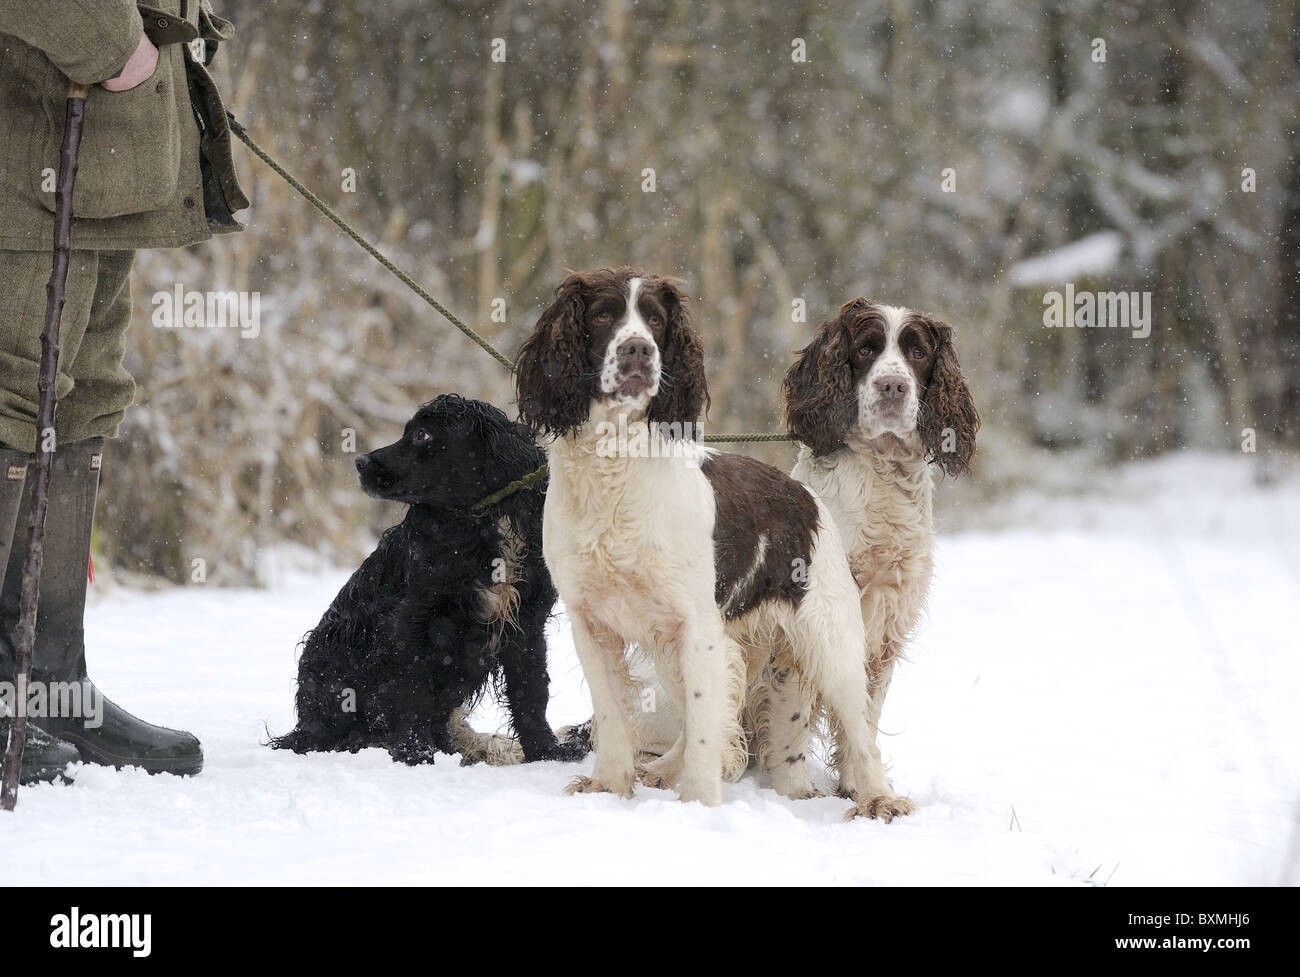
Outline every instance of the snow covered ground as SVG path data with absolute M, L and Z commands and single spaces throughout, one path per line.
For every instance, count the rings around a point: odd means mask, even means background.
M 897 787 L 920 803 L 919 813 L 891 824 L 841 821 L 845 799 L 786 802 L 752 775 L 725 789 L 726 803 L 718 809 L 679 804 L 667 792 L 640 788 L 633 800 L 562 794 L 564 783 L 592 765 L 547 763 L 514 768 L 460 767 L 451 757 L 415 770 L 393 764 L 382 751 L 305 758 L 264 748 L 265 733 L 291 727 L 295 643 L 331 599 L 347 573 L 283 571 L 266 591 L 188 588 L 152 594 L 117 587 L 91 608 L 92 672 L 108 693 L 146 718 L 192 729 L 204 740 L 208 768 L 190 781 L 82 767 L 74 786 L 26 789 L 14 816 L 0 816 L 5 884 L 708 883 L 1110 885 L 1261 884 L 1300 880 L 1296 834 L 1300 805 L 1300 512 L 1300 476 L 1290 469 L 1271 488 L 1254 485 L 1248 459 L 1191 455 L 1128 466 L 1087 497 L 1027 496 L 1003 503 L 999 530 L 942 535 L 930 614 L 884 710 L 884 749 Z M 552 645 L 552 722 L 584 720 L 591 709 L 563 619 Z M 488 706 L 475 719 L 480 728 L 497 728 L 501 714 Z

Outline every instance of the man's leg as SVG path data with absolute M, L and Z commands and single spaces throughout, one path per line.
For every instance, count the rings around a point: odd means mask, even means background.
M 134 401 L 135 383 L 123 363 L 132 312 L 130 274 L 134 259 L 134 251 L 99 251 L 96 286 L 86 323 L 62 344 L 60 367 L 71 379 L 70 390 L 61 395 L 56 416 L 57 441 L 60 447 L 94 438 L 115 438 L 126 410 Z
M 30 453 L 36 449 L 37 382 L 41 352 L 40 338 L 46 311 L 46 284 L 51 274 L 51 252 L 0 251 L 0 443 Z M 71 254 L 66 287 L 66 300 L 60 327 L 61 353 L 55 389 L 61 401 L 70 394 L 74 380 L 66 370 L 87 326 L 97 290 L 99 267 L 98 252 L 77 250 Z
M 42 724 L 48 731 L 74 744 L 85 761 L 115 766 L 139 766 L 154 772 L 197 773 L 202 767 L 202 750 L 193 735 L 146 724 L 101 696 L 87 678 L 83 623 L 91 533 L 104 438 L 113 436 L 134 394 L 134 384 L 121 363 L 131 315 L 129 277 L 132 252 L 97 252 L 73 265 L 89 281 L 79 280 L 78 301 L 65 308 L 61 338 L 59 386 L 62 395 L 56 416 L 57 443 L 53 461 L 33 675 L 44 682 L 83 682 L 82 702 L 98 705 L 97 716 L 49 717 Z M 0 435 L 18 436 L 24 420 L 34 428 L 34 391 L 36 371 L 34 360 L 30 366 L 31 392 L 13 372 L 0 370 L 6 388 L 0 392 Z M 12 653 L 26 535 L 15 534 L 0 595 L 0 656 Z M 13 360 L 32 348 L 8 336 L 4 350 Z M 33 404 L 32 418 L 14 417 L 16 408 L 29 401 Z M 25 500 L 17 522 L 24 526 L 30 500 Z M 89 290 L 89 301 L 82 299 L 82 289 Z
M 24 499 L 29 490 L 26 477 L 31 454 L 35 446 L 36 381 L 46 303 L 45 285 L 51 272 L 51 253 L 0 251 L 0 496 L 0 590 L 4 584 L 9 564 L 15 561 L 20 576 L 27 528 Z M 79 752 L 69 743 L 47 736 L 40 727 L 44 720 L 29 720 L 21 777 L 23 782 L 54 779 L 72 762 L 80 760 Z M 98 261 L 94 252 L 76 251 L 71 255 L 61 335 L 76 338 L 90 314 Z M 13 633 L 17 623 L 0 620 L 0 681 L 11 682 L 14 677 Z M 55 388 L 61 396 L 71 390 L 71 377 L 59 375 Z M 0 715 L 0 742 L 7 738 L 8 721 Z M 13 543 L 19 539 L 20 558 L 13 561 Z

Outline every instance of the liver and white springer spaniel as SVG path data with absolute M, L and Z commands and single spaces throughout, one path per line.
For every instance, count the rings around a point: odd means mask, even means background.
M 839 528 L 860 593 L 873 744 L 894 665 L 917 622 L 931 581 L 933 541 L 931 464 L 954 476 L 968 472 L 980 420 L 959 367 L 950 325 L 912 309 L 875 304 L 859 297 L 845 304 L 836 318 L 823 322 L 784 379 L 788 431 L 802 445 L 792 474 L 820 495 Z M 911 810 L 911 802 L 899 797 L 899 807 Z
M 736 776 L 747 760 L 739 719 L 749 671 L 758 750 L 780 791 L 795 796 L 812 793 L 802 749 L 811 719 L 805 700 L 822 702 L 839 726 L 839 787 L 856 802 L 855 813 L 875 814 L 889 789 L 870 730 L 862 651 L 866 641 L 854 582 L 836 526 L 822 503 L 799 482 L 753 459 L 703 448 L 687 435 L 708 400 L 701 347 L 691 328 L 683 296 L 674 283 L 627 267 L 568 276 L 519 353 L 517 380 L 521 418 L 537 431 L 553 436 L 543 530 L 545 559 L 571 618 L 576 647 L 593 700 L 597 757 L 592 777 L 576 779 L 569 789 L 631 795 L 636 774 L 636 697 L 625 654 L 629 643 L 651 650 L 660 682 L 679 703 L 683 719 L 671 748 L 644 770 L 646 784 L 678 786 L 680 799 L 720 804 L 724 769 Z

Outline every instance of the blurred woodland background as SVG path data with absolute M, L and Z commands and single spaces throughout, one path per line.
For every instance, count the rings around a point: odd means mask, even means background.
M 441 299 L 512 356 L 565 270 L 628 262 L 684 278 L 709 352 L 712 432 L 780 429 L 780 377 L 817 324 L 854 295 L 920 307 L 949 320 L 984 422 L 973 478 L 940 486 L 941 524 L 957 525 L 1008 489 L 1056 471 L 1066 487 L 1121 461 L 1181 448 L 1242 450 L 1244 428 L 1255 431 L 1260 462 L 1300 450 L 1300 21 L 1294 0 L 1021 3 L 973 0 L 756 4 L 734 0 L 266 2 L 215 0 L 239 32 L 217 55 L 228 106 L 260 142 Z M 515 408 L 506 372 L 426 307 L 237 144 L 236 158 L 253 202 L 247 232 L 186 251 L 141 253 L 136 269 L 137 316 L 128 362 L 139 382 L 138 400 L 106 465 L 98 548 L 116 568 L 185 580 L 199 557 L 211 582 L 255 583 L 266 547 L 293 541 L 342 559 L 355 558 L 367 534 L 397 519 L 358 491 L 346 432 L 360 452 L 393 440 L 416 405 L 445 390 Z M 234 330 L 162 330 L 149 325 L 150 295 L 174 288 L 261 292 L 261 335 L 242 340 Z M 1070 282 L 1078 289 L 1151 291 L 1155 322 L 1146 340 L 1120 329 L 1045 329 L 1043 295 Z M 794 452 L 780 444 L 753 453 L 787 469 Z M 505 300 L 505 322 L 491 319 L 494 299 Z M 504 39 L 504 63 L 491 60 L 495 38 Z

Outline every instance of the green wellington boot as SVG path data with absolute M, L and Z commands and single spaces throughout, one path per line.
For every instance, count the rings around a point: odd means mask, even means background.
M 65 771 L 69 764 L 80 761 L 79 752 L 69 743 L 50 736 L 30 719 L 27 725 L 27 736 L 20 772 L 20 783 L 46 782 L 72 779 Z M 17 530 L 17 516 L 23 500 L 28 457 L 25 453 L 0 445 L 0 582 L 3 581 L 14 535 Z M 0 682 L 12 683 L 14 678 L 12 658 L 0 650 Z M 0 755 L 4 750 L 8 740 L 9 720 L 0 714 Z
M 89 723 L 84 716 L 43 718 L 40 725 L 46 732 L 74 745 L 83 761 L 115 767 L 140 767 L 151 773 L 198 774 L 203 766 L 202 748 L 194 735 L 144 723 L 101 695 L 87 677 L 83 626 L 92 526 L 102 458 L 103 438 L 61 445 L 54 452 L 34 655 L 33 680 L 82 684 L 82 702 L 98 706 Z M 27 538 L 21 533 L 13 540 L 0 594 L 0 669 L 7 659 L 12 672 L 13 643 L 18 617 L 22 567 Z M 30 502 L 24 492 L 18 525 L 26 525 Z

